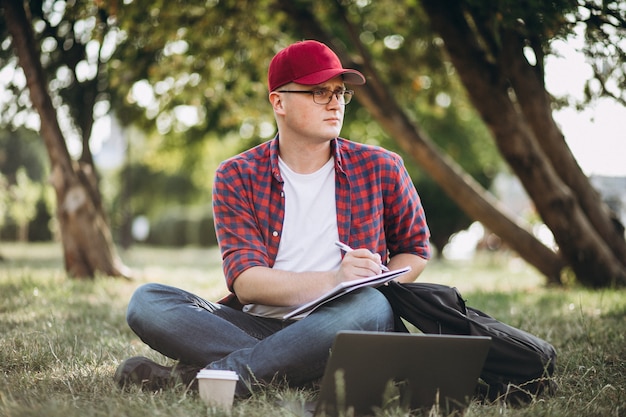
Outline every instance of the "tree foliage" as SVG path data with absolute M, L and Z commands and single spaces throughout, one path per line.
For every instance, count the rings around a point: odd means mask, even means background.
M 9 187 L 8 192 L 11 203 L 9 207 L 8 214 L 16 224 L 18 228 L 18 241 L 27 241 L 28 233 L 28 225 L 35 217 L 37 213 L 37 202 L 42 198 L 42 184 L 34 182 L 28 177 L 26 170 L 22 167 L 17 171 L 15 184 Z
M 29 223 L 36 227 L 41 226 L 47 229 L 51 205 L 48 200 L 48 195 L 45 184 L 49 174 L 49 168 L 44 146 L 42 145 L 39 137 L 31 130 L 20 128 L 13 132 L 8 131 L 0 132 L 0 203 L 5 208 L 0 210 L 0 232 L 4 237 L 12 239 L 19 238 L 23 240 L 28 236 L 50 236 L 50 230 L 43 230 L 41 234 L 29 228 Z M 2 230 L 5 224 L 10 230 Z M 17 228 L 17 235 L 13 232 L 12 228 Z
M 590 101 L 602 97 L 609 97 L 626 106 L 626 92 L 623 87 L 626 83 L 626 37 L 624 33 L 626 29 L 626 5 L 620 1 L 584 1 L 576 10 L 571 19 L 575 22 L 579 22 L 583 29 L 586 41 L 583 47 L 583 51 L 593 69 L 593 77 L 586 82 L 585 93 L 585 101 Z M 586 103 L 575 103 L 580 106 Z
M 50 81 L 47 87 L 59 116 L 58 117 L 71 147 L 82 151 L 81 160 L 91 162 L 92 156 L 88 145 L 94 118 L 108 110 L 107 80 L 104 64 L 108 58 L 104 45 L 110 29 L 106 15 L 93 1 L 36 1 L 28 2 L 28 11 L 37 41 L 42 64 Z M 3 87 L 13 94 L 14 100 L 0 101 L 0 110 L 2 124 L 10 129 L 22 126 L 38 129 L 40 124 L 38 118 L 32 114 L 31 102 L 24 75 L 19 67 L 10 42 L 3 42 L 0 48 L 4 70 L 7 75 Z M 0 36 L 6 40 L 10 39 L 5 21 L 0 19 Z

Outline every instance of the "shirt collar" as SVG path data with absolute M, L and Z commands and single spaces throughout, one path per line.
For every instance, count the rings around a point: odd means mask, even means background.
M 282 183 L 284 182 L 280 173 L 279 165 L 278 161 L 279 153 L 279 138 L 278 133 L 271 142 L 269 150 L 270 156 L 270 160 L 272 176 L 279 182 Z
M 270 157 L 271 171 L 274 178 L 281 183 L 284 182 L 280 173 L 278 160 L 279 156 L 279 135 L 277 134 L 272 140 L 270 146 Z M 331 145 L 331 153 L 334 155 L 335 167 L 336 172 L 343 172 L 342 163 L 342 139 L 336 138 L 331 140 L 330 147 Z
M 334 155 L 335 164 L 335 168 L 336 172 L 340 172 L 343 173 L 343 169 L 342 164 L 343 163 L 342 156 L 342 151 L 343 139 L 337 138 L 331 140 L 331 151 Z

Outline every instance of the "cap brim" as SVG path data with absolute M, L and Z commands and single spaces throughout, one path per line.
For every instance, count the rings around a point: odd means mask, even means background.
M 348 69 L 327 69 L 295 79 L 293 82 L 305 85 L 314 85 L 321 84 L 331 79 L 341 75 L 346 84 L 357 85 L 362 85 L 366 83 L 366 79 L 359 71 Z

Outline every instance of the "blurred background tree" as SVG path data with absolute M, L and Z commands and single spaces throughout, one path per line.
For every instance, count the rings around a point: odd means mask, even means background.
M 5 204 L 4 216 L 0 213 L 1 220 L 0 227 L 0 240 L 13 240 L 46 241 L 52 239 L 52 232 L 55 225 L 50 225 L 52 204 L 50 205 L 47 183 L 48 166 L 45 149 L 39 137 L 34 131 L 22 127 L 12 132 L 8 130 L 0 130 L 0 173 L 4 180 L 4 187 L 0 187 L 3 200 Z M 27 198 L 22 199 L 20 195 Z
M 6 102 L 6 112 L 1 112 L 10 126 L 30 125 L 39 131 L 49 157 L 51 182 L 56 195 L 56 214 L 66 270 L 72 277 L 92 277 L 98 272 L 113 276 L 129 276 L 130 272 L 121 261 L 114 246 L 102 203 L 99 182 L 89 144 L 98 94 L 101 90 L 99 74 L 103 63 L 102 37 L 106 35 L 108 26 L 96 7 L 90 1 L 80 7 L 72 7 L 64 2 L 27 2 L 2 0 L 1 38 L 5 40 L 2 45 L 3 70 L 6 74 L 5 89 L 13 94 L 14 99 Z M 70 154 L 69 145 L 74 136 L 82 146 L 80 157 L 74 160 Z

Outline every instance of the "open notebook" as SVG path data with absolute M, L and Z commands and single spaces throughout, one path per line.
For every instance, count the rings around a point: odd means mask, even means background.
M 354 290 L 364 287 L 376 287 L 410 271 L 411 267 L 407 266 L 403 268 L 382 273 L 371 277 L 343 282 L 338 285 L 330 291 L 326 293 L 314 300 L 301 306 L 287 314 L 283 316 L 283 319 L 289 319 L 311 311 L 326 303 Z

